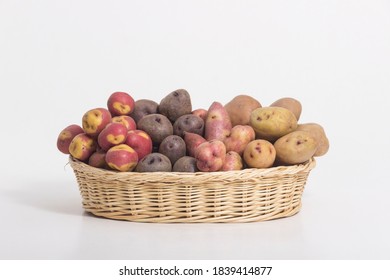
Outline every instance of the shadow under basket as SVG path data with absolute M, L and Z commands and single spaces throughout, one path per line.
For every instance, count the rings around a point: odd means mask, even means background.
M 294 215 L 300 210 L 302 194 L 310 171 L 315 167 L 315 160 L 312 159 L 302 164 L 291 166 L 282 166 L 263 169 L 246 169 L 239 171 L 186 173 L 168 172 L 151 172 L 147 173 L 127 172 L 118 172 L 95 168 L 75 159 L 70 157 L 70 164 L 74 171 L 79 187 L 82 198 L 82 203 L 85 210 L 95 215 L 112 219 L 142 222 L 163 223 L 232 223 L 265 221 Z

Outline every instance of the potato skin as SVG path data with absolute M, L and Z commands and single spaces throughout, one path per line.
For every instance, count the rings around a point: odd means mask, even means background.
M 277 100 L 270 105 L 270 107 L 280 107 L 285 108 L 291 111 L 295 116 L 297 120 L 299 120 L 302 110 L 302 106 L 300 102 L 296 99 L 289 97 L 285 97 Z
M 329 141 L 322 126 L 316 123 L 307 123 L 303 124 L 299 124 L 296 130 L 297 131 L 306 131 L 311 133 L 318 143 L 318 147 L 315 153 L 314 154 L 315 157 L 323 156 L 324 155 L 328 152 L 329 148 Z
M 276 163 L 283 165 L 291 165 L 303 163 L 313 157 L 317 149 L 318 145 L 317 141 L 312 135 L 312 134 L 306 131 L 294 131 L 278 139 L 274 144 L 276 152 Z
M 262 107 L 259 101 L 250 96 L 246 95 L 238 95 L 235 97 L 225 105 L 225 109 L 229 116 L 233 127 L 237 125 L 245 125 L 249 124 L 250 120 L 250 116 L 252 111 L 257 108 Z
M 272 166 L 275 160 L 276 154 L 275 149 L 271 142 L 262 139 L 258 139 L 250 142 L 246 147 L 244 151 L 243 156 L 245 162 L 249 167 L 256 168 L 267 168 Z
M 256 139 L 264 139 L 273 142 L 279 138 L 293 131 L 297 128 L 297 120 L 294 114 L 290 110 L 280 107 L 262 107 L 254 110 L 251 114 L 250 124 L 256 132 Z
M 174 172 L 192 172 L 190 173 L 198 172 L 199 170 L 196 165 L 196 159 L 193 157 L 187 156 L 186 156 L 179 158 L 174 164 L 172 170 Z
M 136 167 L 135 172 L 171 172 L 172 170 L 172 165 L 168 157 L 160 153 L 151 153 L 147 155 L 138 163 Z

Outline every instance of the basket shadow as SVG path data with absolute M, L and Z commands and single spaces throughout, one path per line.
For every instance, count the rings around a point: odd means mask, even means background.
M 17 188 L 4 190 L 1 191 L 2 195 L 9 198 L 14 203 L 34 208 L 38 210 L 61 214 L 79 216 L 83 211 L 79 195 L 76 191 L 69 192 L 69 182 L 47 181 L 32 181 L 32 182 L 20 184 Z

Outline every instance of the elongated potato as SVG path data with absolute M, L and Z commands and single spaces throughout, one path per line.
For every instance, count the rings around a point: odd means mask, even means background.
M 250 124 L 253 128 L 255 130 L 257 139 L 264 139 L 273 142 L 279 138 L 295 130 L 297 126 L 297 120 L 294 114 L 290 111 L 284 108 L 280 107 L 262 107 L 254 110 L 251 114 Z
M 302 163 L 308 160 L 313 156 L 317 149 L 318 145 L 316 140 L 310 132 L 302 131 L 294 131 L 278 139 L 274 144 L 276 152 L 276 162 L 279 164 L 283 164 L 290 165 Z
M 326 154 L 328 152 L 329 148 L 329 141 L 322 126 L 316 123 L 306 123 L 304 124 L 299 124 L 296 130 L 297 131 L 306 131 L 312 133 L 312 134 L 317 141 L 318 143 L 318 147 L 314 155 L 316 157 L 322 156 Z

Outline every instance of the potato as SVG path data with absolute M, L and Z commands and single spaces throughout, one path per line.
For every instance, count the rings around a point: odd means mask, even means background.
M 187 154 L 192 157 L 195 157 L 196 150 L 198 146 L 202 143 L 206 142 L 207 140 L 205 139 L 200 135 L 193 133 L 189 132 L 185 132 L 184 135 L 184 140 L 186 144 Z
M 201 117 L 191 114 L 186 114 L 184 115 L 179 117 L 175 122 L 173 126 L 173 133 L 181 137 L 184 137 L 184 132 L 188 132 L 195 133 L 201 135 L 203 135 L 204 131 L 204 121 Z
M 172 172 L 190 172 L 195 173 L 193 172 L 198 172 L 199 170 L 196 165 L 196 159 L 193 157 L 188 156 L 184 156 L 177 160 L 173 166 Z
M 120 144 L 110 148 L 107 152 L 105 158 L 105 160 L 109 167 L 112 169 L 123 172 L 130 171 L 134 170 L 138 162 L 138 155 L 136 151 L 129 146 L 125 144 Z
M 81 134 L 76 135 L 72 140 L 69 146 L 69 151 L 72 156 L 77 159 L 83 161 L 87 161 L 92 154 L 96 151 L 97 145 L 96 140 L 92 137 L 85 133 L 81 133 Z
M 58 136 L 57 141 L 57 146 L 58 150 L 65 154 L 69 154 L 69 146 L 74 137 L 79 134 L 84 133 L 84 131 L 80 126 L 76 124 L 72 124 L 63 129 Z
M 158 109 L 160 114 L 165 115 L 170 121 L 174 122 L 181 116 L 186 114 L 190 114 L 192 111 L 192 105 L 190 96 L 188 92 L 184 89 L 178 89 L 169 94 L 161 100 Z
M 134 120 L 137 124 L 144 116 L 151 114 L 155 114 L 158 113 L 158 103 L 152 100 L 146 99 L 141 99 L 136 101 L 135 100 L 134 109 L 130 115 Z
M 230 134 L 225 138 L 224 143 L 226 147 L 227 152 L 231 151 L 235 151 L 236 152 L 241 156 L 242 156 L 244 150 L 248 143 L 254 140 L 255 138 L 255 133 L 252 127 L 248 125 L 237 125 L 232 128 L 232 129 Z
M 171 172 L 172 168 L 171 162 L 170 162 L 169 158 L 164 155 L 160 153 L 153 153 L 146 155 L 143 159 L 139 161 L 137 166 L 135 170 L 137 172 Z
M 315 157 L 323 156 L 324 155 L 328 152 L 329 148 L 329 141 L 322 126 L 316 123 L 307 123 L 305 124 L 299 124 L 296 130 L 297 131 L 306 131 L 312 133 L 312 135 L 316 140 L 318 144 L 318 148 L 314 154 Z
M 289 97 L 285 97 L 280 99 L 279 99 L 274 102 L 269 106 L 272 107 L 281 107 L 290 110 L 295 116 L 298 122 L 302 111 L 302 107 L 301 103 L 297 100 L 293 98 Z
M 229 116 L 227 112 L 222 104 L 218 102 L 213 102 L 209 108 L 205 124 L 205 133 L 204 138 L 209 141 L 214 140 L 218 140 L 223 141 L 230 133 L 232 126 Z
M 276 152 L 276 160 L 278 164 L 286 165 L 290 165 L 303 163 L 310 159 L 314 154 L 317 150 L 318 144 L 316 140 L 310 132 L 304 131 L 294 131 L 278 139 L 274 144 Z
M 186 145 L 184 141 L 180 136 L 174 135 L 170 135 L 165 138 L 161 143 L 159 147 L 159 153 L 163 154 L 168 157 L 172 165 L 180 158 L 186 155 Z
M 250 117 L 251 113 L 254 109 L 262 107 L 259 101 L 250 96 L 246 95 L 238 95 L 229 102 L 224 106 L 230 118 L 233 127 L 237 125 L 248 125 L 250 121 Z
M 256 139 L 264 139 L 273 142 L 279 138 L 295 130 L 297 126 L 297 120 L 294 114 L 290 110 L 280 107 L 264 107 L 253 110 L 251 114 L 250 123 L 256 133 Z
M 244 151 L 243 156 L 244 160 L 248 167 L 259 168 L 267 168 L 272 166 L 275 160 L 276 152 L 274 146 L 267 140 L 258 139 L 250 142 L 246 147 Z
M 145 116 L 138 122 L 137 127 L 139 130 L 143 130 L 144 131 L 150 136 L 152 140 L 154 145 L 158 146 L 166 137 L 173 134 L 173 127 L 171 123 L 168 119 L 168 118 L 163 115 L 159 114 L 150 114 Z
M 226 148 L 223 142 L 218 140 L 211 140 L 201 144 L 197 147 L 195 157 L 197 161 L 197 166 L 200 171 L 208 172 L 219 171 L 222 167 L 225 160 L 226 154 Z
M 226 153 L 225 160 L 221 169 L 222 171 L 226 171 L 239 170 L 243 169 L 243 161 L 241 157 L 237 152 L 233 151 L 230 151 Z

